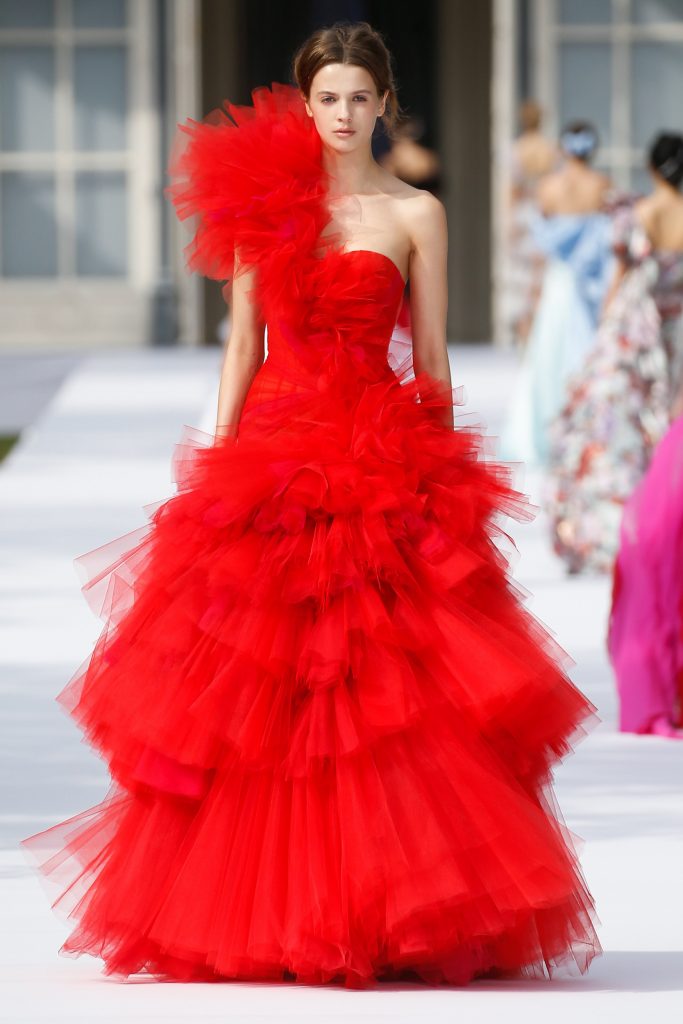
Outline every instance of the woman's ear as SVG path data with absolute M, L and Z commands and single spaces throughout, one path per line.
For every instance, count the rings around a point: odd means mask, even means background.
M 381 118 L 385 114 L 388 97 L 388 90 L 382 96 L 380 100 L 380 106 L 378 114 Z
M 313 116 L 309 103 L 306 97 L 303 93 L 300 93 L 302 99 L 304 103 L 306 111 L 309 117 Z

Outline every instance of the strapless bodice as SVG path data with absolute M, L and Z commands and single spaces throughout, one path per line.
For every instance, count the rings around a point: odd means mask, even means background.
M 252 414 L 257 407 L 301 393 L 328 394 L 332 397 L 343 395 L 347 403 L 356 400 L 368 385 L 395 379 L 388 361 L 389 347 L 404 293 L 404 281 L 398 268 L 389 257 L 377 251 L 360 249 L 347 251 L 332 250 L 316 261 L 305 283 L 305 292 L 296 304 L 273 308 L 267 312 L 268 354 L 251 387 L 244 414 Z
M 259 406 L 267 417 L 269 402 L 303 393 L 327 394 L 352 404 L 372 383 L 404 381 L 410 374 L 409 355 L 390 364 L 390 347 L 406 284 L 399 269 L 389 256 L 375 249 L 353 248 L 354 242 L 330 230 L 329 180 L 323 168 L 320 139 L 294 90 L 276 87 L 254 94 L 254 108 L 227 107 L 201 124 L 192 122 L 184 126 L 185 144 L 178 147 L 170 172 L 174 182 L 169 191 L 181 218 L 195 217 L 196 233 L 187 250 L 189 267 L 217 280 L 230 281 L 236 273 L 254 271 L 254 299 L 267 326 L 268 354 L 250 389 L 245 410 L 248 415 Z
M 322 371 L 331 357 L 338 363 L 344 359 L 354 364 L 363 377 L 385 371 L 388 346 L 396 321 L 404 290 L 403 279 L 395 264 L 384 254 L 369 250 L 347 251 L 331 251 L 323 258 L 316 260 L 311 275 L 304 281 L 305 291 L 301 296 L 298 308 L 275 308 L 267 311 L 269 358 L 279 365 L 290 366 L 293 359 L 314 372 Z

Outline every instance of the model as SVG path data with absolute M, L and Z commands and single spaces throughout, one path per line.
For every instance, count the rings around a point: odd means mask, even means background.
M 509 192 L 506 207 L 505 239 L 506 243 L 503 306 L 506 334 L 506 338 L 523 348 L 526 344 L 542 285 L 545 256 L 534 236 L 533 226 L 538 212 L 537 199 L 539 184 L 545 176 L 558 169 L 560 153 L 557 146 L 542 134 L 542 110 L 534 100 L 526 100 L 521 104 L 519 115 L 521 131 L 512 146 L 509 161 Z
M 677 401 L 677 416 L 655 451 L 648 471 L 625 506 L 620 533 L 620 545 L 616 562 L 608 644 L 619 696 L 619 723 L 621 731 L 683 739 L 683 567 L 680 560 L 683 547 L 683 391 Z
M 668 428 L 671 406 L 683 375 L 683 197 L 679 191 L 683 180 L 683 136 L 666 132 L 657 137 L 650 150 L 649 161 L 654 187 L 651 194 L 616 215 L 614 230 L 614 247 L 618 262 L 595 346 L 569 390 L 566 404 L 552 427 L 549 510 L 554 548 L 571 573 L 585 571 L 612 572 L 623 507 L 646 470 L 654 447 Z
M 220 391 L 216 438 L 188 440 L 177 457 L 178 493 L 154 512 L 148 533 L 94 579 L 91 594 L 103 592 L 107 624 L 93 656 L 60 698 L 112 769 L 113 790 L 104 802 L 25 841 L 64 892 L 58 903 L 77 921 L 63 952 L 99 955 L 109 973 L 149 972 L 161 978 L 335 981 L 356 987 L 399 976 L 459 984 L 481 974 L 548 972 L 567 961 L 583 969 L 597 949 L 590 901 L 568 835 L 552 812 L 549 773 L 594 710 L 558 667 L 561 653 L 520 603 L 496 543 L 499 513 L 528 518 L 527 503 L 509 488 L 505 470 L 482 461 L 479 435 L 455 429 L 445 334 L 446 228 L 439 200 L 396 179 L 372 160 L 370 142 L 377 117 L 391 118 L 396 94 L 385 44 L 368 25 L 322 29 L 306 42 L 294 62 L 298 89 L 279 86 L 254 92 L 254 106 L 217 112 L 204 123 L 189 122 L 174 160 L 171 196 L 182 218 L 197 217 L 189 266 L 232 283 L 233 320 Z M 411 275 L 415 373 L 388 366 L 387 350 L 407 277 Z M 263 322 L 268 324 L 268 357 L 263 361 Z
M 549 426 L 564 404 L 568 382 L 581 365 L 593 345 L 599 310 L 609 281 L 610 261 L 610 219 L 607 211 L 609 180 L 589 165 L 597 147 L 597 133 L 588 123 L 576 122 L 567 126 L 559 139 L 565 163 L 560 171 L 545 176 L 540 182 L 537 197 L 540 212 L 532 222 L 535 241 L 547 258 L 542 287 L 508 419 L 502 433 L 502 451 L 505 458 L 540 465 L 546 464 L 549 448 Z

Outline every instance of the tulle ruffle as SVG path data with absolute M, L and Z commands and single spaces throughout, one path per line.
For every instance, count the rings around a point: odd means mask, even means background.
M 248 770 L 234 751 L 225 759 L 201 802 L 149 792 L 127 793 L 115 788 L 103 803 L 31 842 L 31 849 L 63 892 L 56 906 L 80 922 L 63 947 L 64 954 L 88 953 L 104 959 L 107 974 L 128 975 L 141 971 L 179 979 L 293 979 L 306 983 L 342 981 L 349 987 L 364 987 L 377 978 L 418 977 L 432 983 L 461 983 L 485 973 L 525 973 L 534 977 L 568 964 L 584 969 L 596 951 L 589 896 L 571 863 L 567 835 L 549 821 L 549 809 L 500 775 L 500 764 L 463 730 L 432 722 L 338 761 L 333 771 L 290 780 L 274 769 Z
M 499 512 L 528 518 L 527 504 L 509 488 L 506 471 L 481 461 L 481 440 L 471 429 L 445 432 L 436 419 L 445 399 L 417 382 L 370 388 L 343 430 L 324 395 L 317 398 L 337 432 L 300 433 L 290 411 L 275 429 L 272 408 L 265 418 L 272 442 L 252 419 L 238 439 L 218 442 L 190 430 L 176 451 L 177 496 L 152 511 L 149 529 L 84 557 L 85 595 L 106 624 L 93 655 L 58 698 L 110 765 L 115 787 L 106 802 L 27 841 L 48 876 L 62 887 L 57 904 L 80 921 L 63 950 L 101 955 L 109 972 L 126 974 L 142 969 L 178 977 L 294 977 L 303 981 L 342 980 L 352 987 L 408 970 L 427 980 L 459 982 L 488 971 L 544 971 L 571 960 L 583 968 L 598 947 L 591 925 L 591 901 L 578 870 L 571 841 L 549 805 L 548 771 L 578 735 L 591 706 L 556 667 L 560 652 L 518 601 L 494 538 Z M 420 405 L 409 394 L 422 386 Z
M 301 312 L 300 292 L 307 287 L 307 264 L 321 247 L 320 237 L 330 218 L 324 203 L 327 184 L 321 168 L 321 143 L 297 89 L 276 83 L 253 91 L 251 106 L 238 106 L 227 102 L 200 122 L 188 119 L 180 128 L 169 165 L 171 183 L 166 191 L 181 221 L 194 218 L 194 235 L 186 250 L 188 269 L 223 282 L 234 278 L 236 250 L 240 272 L 260 267 L 260 302 L 267 313 L 287 307 L 290 312 Z

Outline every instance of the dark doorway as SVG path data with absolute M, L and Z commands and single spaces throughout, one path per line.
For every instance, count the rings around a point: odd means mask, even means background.
M 274 82 L 291 82 L 291 64 L 294 53 L 311 31 L 338 21 L 367 20 L 383 34 L 395 60 L 400 103 L 405 112 L 420 117 L 425 127 L 424 142 L 437 148 L 439 115 L 436 102 L 437 36 L 437 0 L 422 0 L 420 4 L 391 0 L 298 0 L 280 4 L 272 0 L 202 0 L 202 102 L 203 114 L 220 105 L 226 97 L 237 103 L 248 103 L 253 88 Z M 218 342 L 218 327 L 226 312 L 218 283 L 207 281 L 204 286 L 204 342 L 211 345 Z M 376 148 L 378 155 L 388 143 L 379 135 Z
M 419 117 L 425 125 L 424 142 L 439 152 L 443 162 L 442 198 L 449 218 L 449 337 L 454 340 L 481 341 L 490 339 L 490 93 L 492 73 L 492 0 L 332 0 L 295 0 L 286 4 L 272 0 L 201 0 L 202 36 L 202 105 L 204 114 L 227 99 L 247 104 L 252 88 L 276 81 L 289 83 L 291 62 L 297 47 L 313 29 L 340 20 L 366 20 L 383 33 L 395 59 L 400 102 L 406 113 Z M 216 344 L 217 327 L 226 312 L 219 285 L 207 281 L 204 287 L 204 341 Z M 384 141 L 379 137 L 377 148 L 380 152 Z
M 298 47 L 315 29 L 342 21 L 367 21 L 383 35 L 395 59 L 401 107 L 425 120 L 427 144 L 436 145 L 436 127 L 438 122 L 435 81 L 436 51 L 436 5 L 434 0 L 424 0 L 420 4 L 398 0 L 306 0 L 285 4 L 273 4 L 271 0 L 242 0 L 245 49 L 244 73 L 246 77 L 243 87 L 246 99 L 251 87 L 273 81 L 291 82 L 291 60 Z

